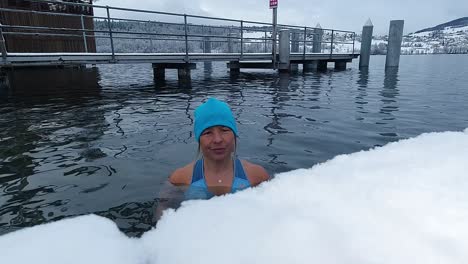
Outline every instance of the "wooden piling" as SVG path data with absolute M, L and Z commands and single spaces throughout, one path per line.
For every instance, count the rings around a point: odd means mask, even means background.
M 399 67 L 399 61 L 401 52 L 401 48 L 402 38 L 403 34 L 404 20 L 393 20 L 390 22 L 389 35 L 385 67 Z
M 368 19 L 368 20 L 363 27 L 361 41 L 360 57 L 359 66 L 361 68 L 370 66 L 369 65 L 370 57 L 372 40 L 373 30 L 373 25 L 370 19 Z

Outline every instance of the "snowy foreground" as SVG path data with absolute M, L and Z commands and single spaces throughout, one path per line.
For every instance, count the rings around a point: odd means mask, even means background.
M 139 239 L 125 237 L 112 221 L 93 215 L 78 217 L 21 230 L 0 237 L 0 263 L 82 264 L 87 263 L 137 264 L 226 263 L 263 263 L 267 264 L 302 263 L 381 263 L 426 263 L 466 263 L 468 256 L 468 159 L 468 129 L 463 132 L 451 132 L 426 134 L 371 150 L 347 155 L 342 155 L 310 169 L 302 169 L 280 174 L 273 180 L 257 188 L 205 201 L 190 201 L 183 203 L 180 209 L 166 211 L 156 228 L 146 233 Z

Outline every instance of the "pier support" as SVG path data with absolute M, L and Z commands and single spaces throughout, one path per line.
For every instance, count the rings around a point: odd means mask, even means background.
M 0 96 L 6 95 L 8 91 L 9 85 L 9 80 L 7 70 L 0 68 Z
M 325 71 L 327 70 L 327 66 L 328 62 L 326 61 L 318 61 L 318 65 L 317 67 L 318 71 Z
M 239 73 L 241 68 L 256 69 L 274 69 L 273 64 L 272 62 L 262 61 L 255 62 L 253 61 L 242 61 L 244 62 L 236 61 L 229 61 L 231 62 L 227 63 L 227 68 L 229 68 L 231 73 Z
M 318 61 L 310 61 L 312 62 L 304 63 L 303 66 L 303 70 L 304 72 L 311 71 L 316 71 L 318 68 Z
M 165 70 L 168 69 L 177 69 L 178 71 L 178 75 L 179 81 L 190 81 L 191 74 L 191 70 L 196 68 L 196 63 L 154 63 L 152 64 L 154 75 L 154 79 L 158 81 L 159 82 L 165 81 Z
M 239 70 L 240 68 L 240 62 L 238 61 L 231 61 L 227 63 L 227 66 L 231 72 L 234 71 L 234 72 Z
M 236 76 L 240 74 L 240 70 L 241 66 L 239 61 L 229 61 L 231 62 L 227 63 L 227 67 L 229 68 L 230 74 L 232 76 Z
M 178 68 L 178 77 L 179 81 L 187 81 L 191 79 L 191 70 L 189 68 L 185 67 L 181 68 Z
M 164 81 L 165 79 L 165 68 L 154 66 L 154 64 L 153 63 L 153 68 L 154 78 L 155 80 L 159 80 Z
M 373 31 L 373 25 L 370 19 L 369 19 L 363 27 L 362 34 L 362 38 L 360 52 L 359 68 L 367 67 L 369 66 L 371 47 Z
M 401 50 L 402 37 L 403 35 L 404 20 L 392 20 L 390 23 L 389 34 L 388 45 L 387 49 L 386 62 L 385 67 L 399 67 L 399 62 Z
M 289 30 L 282 30 L 280 31 L 279 44 L 279 61 L 278 70 L 281 72 L 289 72 L 290 70 L 290 34 Z
M 345 61 L 336 61 L 335 64 L 335 70 L 346 70 L 346 66 L 347 62 Z

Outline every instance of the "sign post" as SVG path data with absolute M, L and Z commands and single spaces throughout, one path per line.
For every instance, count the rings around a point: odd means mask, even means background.
M 278 0 L 269 0 L 269 3 L 270 9 L 273 9 L 273 18 L 272 25 L 273 23 L 272 38 L 272 58 L 273 68 L 276 69 L 276 52 L 277 32 L 277 12 Z

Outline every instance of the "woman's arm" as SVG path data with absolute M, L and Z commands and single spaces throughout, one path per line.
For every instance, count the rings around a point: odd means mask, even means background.
M 268 173 L 262 166 L 243 160 L 242 164 L 252 186 L 255 186 L 261 183 L 270 179 L 270 177 Z
M 190 185 L 191 183 L 194 162 L 191 163 L 183 167 L 176 170 L 171 174 L 169 178 L 169 182 L 176 186 Z
M 158 221 L 162 215 L 162 214 L 165 209 L 172 208 L 174 209 L 178 207 L 184 199 L 184 193 L 188 186 L 176 186 L 170 183 L 167 179 L 163 184 L 163 185 L 160 191 L 157 199 L 158 203 L 155 214 L 155 220 Z
M 193 171 L 193 162 L 185 166 L 174 171 L 164 183 L 160 191 L 158 198 L 158 204 L 155 215 L 156 221 L 160 219 L 164 210 L 168 208 L 177 208 L 184 199 L 184 194 L 190 184 L 192 171 Z

